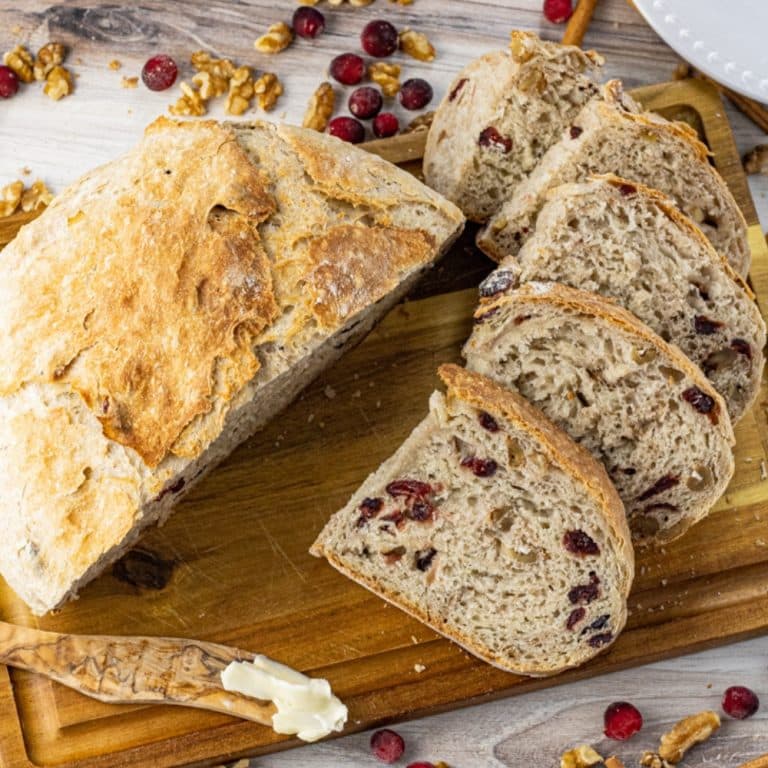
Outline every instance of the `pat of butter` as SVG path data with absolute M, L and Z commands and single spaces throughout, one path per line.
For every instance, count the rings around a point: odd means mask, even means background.
M 272 701 L 278 710 L 273 716 L 273 728 L 277 733 L 295 735 L 307 742 L 315 741 L 335 731 L 341 731 L 347 720 L 348 712 L 346 706 L 334 695 L 327 680 L 310 678 L 295 670 L 258 654 L 252 662 L 232 662 L 221 674 L 222 683 L 226 691 L 239 693 L 259 699 Z

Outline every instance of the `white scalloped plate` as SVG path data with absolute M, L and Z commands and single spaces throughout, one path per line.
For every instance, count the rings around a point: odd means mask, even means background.
M 706 74 L 733 90 L 762 102 L 768 102 L 768 0 L 634 0 L 635 6 L 659 35 L 682 57 Z

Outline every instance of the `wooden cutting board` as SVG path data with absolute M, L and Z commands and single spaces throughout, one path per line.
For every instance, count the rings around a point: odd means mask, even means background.
M 639 557 L 628 628 L 608 654 L 578 670 L 546 680 L 524 679 L 485 665 L 307 554 L 307 549 L 327 519 L 375 467 L 392 452 L 424 415 L 438 363 L 456 360 L 469 330 L 475 290 L 448 290 L 476 283 L 491 266 L 464 238 L 413 299 L 395 308 L 367 340 L 312 386 L 292 408 L 237 451 L 183 502 L 166 527 L 151 532 L 127 559 L 85 589 L 79 601 L 38 622 L 0 581 L 0 619 L 70 633 L 174 635 L 208 639 L 264 653 L 314 675 L 327 677 L 350 710 L 349 731 L 545 687 L 724 643 L 768 631 L 768 428 L 765 384 L 757 405 L 737 426 L 736 476 L 713 514 L 675 544 Z M 34 675 L 0 669 L 0 760 L 4 766 L 174 766 L 192 763 L 205 765 L 296 745 L 264 727 L 218 715 L 166 707 L 102 705 Z M 715 163 L 729 183 L 750 224 L 753 259 L 751 279 L 764 315 L 768 309 L 768 254 L 720 99 L 711 87 L 695 80 L 643 88 L 635 93 L 648 107 L 694 124 L 713 150 Z M 419 153 L 420 141 L 414 138 L 369 145 L 397 162 Z

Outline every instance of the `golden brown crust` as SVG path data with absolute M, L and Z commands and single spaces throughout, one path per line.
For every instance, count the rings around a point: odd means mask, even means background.
M 755 296 L 748 284 L 731 266 L 725 257 L 715 249 L 711 242 L 689 217 L 682 213 L 671 198 L 658 190 L 635 181 L 628 180 L 612 174 L 592 174 L 589 179 L 602 180 L 616 187 L 627 184 L 633 186 L 643 195 L 654 203 L 669 219 L 689 236 L 698 242 L 702 248 L 709 252 L 713 259 L 722 266 L 728 275 L 732 279 L 743 289 L 750 299 L 754 300 Z
M 342 321 L 373 302 L 400 282 L 400 275 L 425 262 L 435 248 L 434 238 L 421 230 L 408 230 L 391 227 L 367 227 L 343 225 L 334 227 L 321 237 L 315 238 L 310 242 L 308 253 L 314 267 L 307 278 L 307 286 L 313 298 L 313 309 L 319 321 L 326 326 L 335 327 Z
M 249 343 L 277 314 L 269 267 L 255 226 L 275 211 L 266 180 L 235 141 L 231 132 L 211 122 L 178 124 L 162 118 L 151 125 L 137 150 L 113 166 L 108 180 L 96 175 L 98 190 L 87 179 L 75 193 L 58 199 L 13 252 L 18 261 L 12 266 L 19 305 L 13 308 L 11 331 L 0 345 L 6 364 L 0 379 L 0 393 L 8 395 L 27 382 L 59 382 L 78 392 L 102 422 L 106 436 L 134 449 L 151 468 L 161 462 L 190 420 L 209 409 L 215 368 L 228 364 L 236 387 L 251 379 L 259 365 Z M 26 271 L 20 259 L 33 252 L 40 269 Z
M 625 562 L 628 566 L 623 595 L 628 596 L 634 573 L 634 555 L 624 506 L 604 467 L 583 447 L 575 442 L 561 429 L 555 425 L 537 408 L 517 393 L 506 389 L 490 379 L 453 364 L 440 365 L 438 373 L 448 388 L 448 394 L 510 422 L 522 431 L 530 433 L 547 454 L 552 462 L 562 467 L 581 484 L 585 486 L 601 508 L 614 535 L 621 545 Z
M 618 305 L 615 300 L 558 283 L 525 283 L 515 290 L 514 294 L 505 294 L 489 299 L 482 299 L 474 315 L 476 319 L 496 308 L 500 308 L 509 303 L 547 304 L 562 307 L 607 321 L 622 330 L 638 337 L 669 359 L 701 390 L 715 401 L 718 424 L 731 446 L 736 442 L 724 400 L 697 366 L 688 359 L 678 348 L 668 344 L 632 314 Z

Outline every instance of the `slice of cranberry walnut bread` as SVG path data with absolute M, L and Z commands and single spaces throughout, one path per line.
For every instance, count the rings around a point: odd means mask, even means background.
M 427 183 L 458 205 L 468 217 L 477 221 L 485 221 L 510 194 L 516 184 L 530 173 L 549 146 L 559 139 L 563 129 L 571 123 L 585 103 L 597 94 L 598 88 L 593 79 L 602 64 L 602 58 L 593 52 L 542 41 L 534 34 L 515 30 L 511 35 L 510 50 L 489 53 L 470 63 L 454 80 L 434 116 L 424 154 L 424 172 Z
M 529 282 L 518 289 L 482 302 L 475 316 L 476 325 L 464 350 L 468 367 L 520 392 L 605 465 L 624 503 L 634 538 L 639 542 L 665 542 L 676 538 L 707 513 L 726 488 L 734 469 L 732 428 L 724 402 L 700 370 L 675 347 L 668 344 L 615 302 L 590 293 L 554 283 Z
M 758 395 L 764 364 L 765 324 L 748 288 L 692 222 L 677 209 L 671 199 L 648 187 L 613 176 L 602 176 L 583 183 L 561 185 L 551 191 L 539 215 L 535 232 L 515 257 L 508 257 L 481 287 L 481 294 L 490 297 L 520 283 L 539 280 L 559 282 L 614 298 L 667 341 L 676 344 L 705 373 L 727 403 L 732 422 L 737 421 Z
M 611 81 L 603 87 L 603 99 L 595 99 L 587 104 L 575 120 L 574 128 L 564 132 L 560 140 L 549 149 L 537 167 L 525 181 L 509 190 L 508 199 L 478 235 L 478 245 L 487 255 L 499 261 L 508 255 L 515 255 L 534 230 L 537 218 L 550 189 L 564 183 L 582 181 L 593 174 L 612 173 L 657 189 L 671 197 L 681 210 L 690 217 L 737 272 L 745 277 L 749 269 L 750 261 L 746 222 L 733 196 L 721 176 L 708 162 L 709 151 L 698 139 L 694 131 L 684 123 L 670 122 L 652 113 L 637 114 L 627 109 L 619 81 Z
M 634 573 L 634 558 L 622 504 L 603 468 L 524 399 L 486 378 L 450 364 L 439 369 L 448 394 L 433 393 L 429 414 L 391 458 L 366 480 L 344 509 L 334 515 L 313 546 L 312 554 L 326 557 L 338 570 L 424 622 L 484 660 L 510 672 L 545 676 L 583 663 L 611 644 L 625 624 L 627 598 Z

